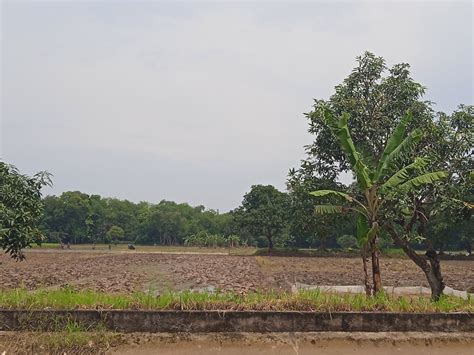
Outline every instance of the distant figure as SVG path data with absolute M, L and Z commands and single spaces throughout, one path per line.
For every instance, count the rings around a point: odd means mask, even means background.
M 135 250 L 135 248 L 133 244 L 128 244 L 128 249 L 133 250 Z
M 108 246 L 109 252 L 111 249 L 111 244 L 109 244 Z
M 67 242 L 67 249 L 70 249 L 70 242 Z
M 95 241 L 92 245 L 92 250 L 95 250 L 96 246 Z
M 62 241 L 61 240 L 60 246 L 63 251 L 65 247 L 65 245 L 63 241 Z

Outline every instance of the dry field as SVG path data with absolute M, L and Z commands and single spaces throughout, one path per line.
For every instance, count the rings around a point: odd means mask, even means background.
M 294 282 L 324 285 L 351 285 L 363 283 L 361 262 L 358 258 L 286 257 L 246 256 L 198 254 L 166 254 L 154 253 L 58 250 L 27 251 L 27 259 L 23 262 L 15 262 L 6 255 L 0 256 L 0 289 L 10 289 L 20 287 L 31 289 L 55 287 L 70 285 L 80 289 L 88 289 L 111 293 L 130 293 L 138 291 L 166 292 L 207 287 L 214 287 L 224 291 L 247 292 L 255 290 L 289 290 Z M 382 263 L 382 273 L 384 284 L 391 286 L 427 286 L 423 273 L 409 260 L 389 258 L 383 258 Z M 456 289 L 474 292 L 474 261 L 442 261 L 442 267 L 447 285 Z

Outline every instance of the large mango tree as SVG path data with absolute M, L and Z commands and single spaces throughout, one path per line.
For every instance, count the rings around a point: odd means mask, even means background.
M 408 113 L 400 121 L 387 141 L 381 157 L 375 162 L 368 163 L 369 159 L 364 159 L 362 154 L 356 148 L 352 139 L 348 125 L 349 114 L 344 113 L 339 117 L 335 117 L 328 108 L 322 108 L 325 123 L 337 140 L 349 163 L 356 179 L 358 192 L 353 195 L 338 191 L 330 190 L 318 190 L 310 193 L 314 196 L 319 197 L 331 195 L 340 197 L 345 203 L 338 205 L 327 204 L 315 206 L 315 212 L 321 214 L 351 212 L 357 213 L 357 238 L 361 247 L 365 280 L 366 294 L 376 294 L 382 290 L 382 281 L 379 260 L 378 238 L 387 221 L 384 217 L 384 208 L 389 205 L 388 201 L 392 202 L 401 194 L 406 194 L 422 185 L 431 184 L 447 177 L 447 171 L 428 172 L 424 170 L 428 164 L 428 158 L 418 157 L 404 167 L 399 168 L 400 162 L 405 160 L 424 136 L 420 129 L 414 129 L 407 133 L 407 129 L 412 119 L 412 115 Z M 371 257 L 372 279 L 371 287 L 368 274 L 368 261 Z

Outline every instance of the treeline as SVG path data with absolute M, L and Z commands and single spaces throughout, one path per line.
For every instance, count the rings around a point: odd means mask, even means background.
M 355 217 L 350 215 L 315 215 L 311 197 L 293 185 L 289 193 L 279 191 L 272 186 L 254 185 L 244 197 L 241 206 L 227 213 L 222 213 L 200 206 L 193 207 L 186 203 L 177 203 L 164 200 L 156 204 L 145 202 L 134 203 L 130 201 L 91 195 L 76 191 L 65 192 L 58 196 L 48 196 L 44 198 L 44 212 L 40 226 L 48 242 L 93 243 L 112 243 L 129 242 L 147 245 L 180 245 L 217 247 L 234 246 L 305 248 L 358 248 L 355 236 Z M 438 250 L 470 250 L 472 242 L 472 219 L 454 222 L 440 216 L 430 227 Z M 392 243 L 388 237 L 382 236 L 381 245 L 386 248 L 391 247 Z
M 344 224 L 322 226 L 321 235 L 311 235 L 297 234 L 297 223 L 291 224 L 291 200 L 288 194 L 279 191 L 272 186 L 257 185 L 248 193 L 242 206 L 225 214 L 200 206 L 191 206 L 186 203 L 177 203 L 164 200 L 156 204 L 145 202 L 134 203 L 130 201 L 91 195 L 77 191 L 64 192 L 59 196 L 47 196 L 43 199 L 44 211 L 40 226 L 48 242 L 93 243 L 131 242 L 139 244 L 174 245 L 231 246 L 243 245 L 263 247 L 268 246 L 269 239 L 276 247 L 337 247 L 337 237 L 346 234 L 351 234 L 353 228 L 349 220 Z
M 105 243 L 121 241 L 128 241 L 143 244 L 160 244 L 164 245 L 183 244 L 186 237 L 204 231 L 211 234 L 231 235 L 233 231 L 231 214 L 221 214 L 213 210 L 207 210 L 202 206 L 193 207 L 185 203 L 181 204 L 164 200 L 156 204 L 145 202 L 135 203 L 114 198 L 105 198 L 98 195 L 90 195 L 76 191 L 63 192 L 60 196 L 48 196 L 44 198 L 44 215 L 41 223 L 41 227 L 49 241 L 62 241 L 74 243 Z

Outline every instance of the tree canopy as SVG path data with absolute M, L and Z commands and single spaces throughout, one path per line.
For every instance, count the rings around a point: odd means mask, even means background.
M 24 257 L 22 249 L 29 246 L 33 243 L 40 243 L 43 239 L 43 235 L 37 226 L 43 211 L 43 202 L 41 196 L 41 188 L 51 183 L 49 174 L 45 172 L 38 173 L 31 177 L 20 173 L 15 167 L 0 161 L 0 245 L 4 251 L 8 253 L 14 258 L 21 261 Z
M 236 216 L 239 224 L 242 228 L 254 235 L 263 236 L 267 239 L 269 250 L 273 249 L 275 238 L 281 237 L 285 230 L 288 224 L 288 214 L 289 202 L 286 194 L 277 190 L 276 188 L 270 185 L 253 185 L 250 191 L 244 195 L 242 205 L 238 208 Z
M 323 179 L 333 181 L 344 171 L 352 169 L 359 193 L 378 201 L 379 197 L 371 196 L 371 192 L 378 191 L 388 207 L 380 218 L 391 222 L 390 235 L 427 274 L 433 269 L 440 269 L 433 245 L 446 238 L 447 231 L 456 225 L 448 216 L 455 216 L 466 225 L 471 224 L 472 198 L 472 174 L 473 164 L 472 153 L 473 133 L 473 107 L 461 105 L 453 114 L 435 113 L 430 102 L 422 100 L 425 88 L 411 78 L 408 64 L 404 63 L 387 68 L 384 59 L 367 52 L 357 59 L 357 65 L 345 80 L 335 88 L 335 93 L 327 100 L 314 100 L 313 110 L 306 115 L 309 121 L 309 132 L 314 135 L 314 142 L 306 147 L 307 156 L 298 170 L 290 170 L 289 183 L 293 186 L 314 184 Z M 412 243 L 424 243 L 431 266 L 419 259 L 412 248 Z M 326 213 L 340 211 L 342 207 L 323 205 L 315 207 L 317 211 Z M 456 228 L 464 237 L 457 236 L 457 240 L 463 240 L 468 250 L 472 249 L 470 240 L 464 236 L 463 228 Z M 379 218 L 370 218 L 369 228 Z M 336 196 L 336 194 L 320 194 L 319 196 Z M 404 138 L 404 131 L 411 132 Z M 410 112 L 410 120 L 405 114 Z M 442 279 L 439 271 L 438 280 Z

